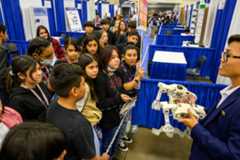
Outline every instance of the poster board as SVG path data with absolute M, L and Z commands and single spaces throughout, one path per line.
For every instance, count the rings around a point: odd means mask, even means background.
M 78 32 L 82 31 L 82 26 L 79 14 L 77 9 L 73 8 L 65 8 L 65 12 L 66 26 L 66 30 L 69 32 Z

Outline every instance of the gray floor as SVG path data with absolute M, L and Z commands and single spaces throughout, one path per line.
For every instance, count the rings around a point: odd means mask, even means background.
M 156 136 L 151 133 L 151 130 L 147 129 L 140 128 L 134 137 L 134 143 L 129 145 L 129 151 L 124 153 L 121 153 L 120 160 L 187 160 L 188 158 L 191 145 L 191 141 L 190 139 L 185 137 L 181 138 L 177 135 L 172 138 L 169 138 L 164 135 L 166 134 L 161 134 L 160 136 Z

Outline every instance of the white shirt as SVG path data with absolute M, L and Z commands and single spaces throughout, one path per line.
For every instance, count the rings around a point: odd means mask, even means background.
M 232 86 L 229 86 L 220 91 L 221 96 L 221 100 L 219 101 L 217 107 L 215 108 L 218 108 L 227 98 L 228 97 L 235 91 L 240 87 L 240 86 L 239 86 L 232 88 L 230 87 Z

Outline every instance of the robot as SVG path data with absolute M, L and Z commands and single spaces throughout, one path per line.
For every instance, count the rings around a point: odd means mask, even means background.
M 162 132 L 163 132 L 169 137 L 173 137 L 174 133 L 179 133 L 177 134 L 184 135 L 182 134 L 181 134 L 179 129 L 173 127 L 170 123 L 170 114 L 172 113 L 174 119 L 179 120 L 184 117 L 189 115 L 188 114 L 189 110 L 192 112 L 195 117 L 199 119 L 203 119 L 206 115 L 205 110 L 204 112 L 204 107 L 196 104 L 197 96 L 193 93 L 189 91 L 188 90 L 185 86 L 177 84 L 170 84 L 170 85 L 159 82 L 158 85 L 159 88 L 158 93 L 155 100 L 153 101 L 152 105 L 152 109 L 157 110 L 162 110 L 163 112 L 165 123 L 160 129 L 154 129 L 152 130 L 154 134 L 158 135 Z M 164 93 L 168 95 L 169 99 L 169 102 L 161 102 L 160 100 L 162 96 Z M 190 130 L 186 130 L 187 133 Z

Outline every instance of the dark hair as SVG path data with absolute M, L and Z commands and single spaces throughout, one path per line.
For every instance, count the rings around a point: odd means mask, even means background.
M 80 66 L 76 64 L 72 64 L 62 63 L 56 65 L 53 70 L 50 77 L 50 83 L 58 96 L 63 97 L 68 97 L 69 95 L 70 90 L 74 87 L 79 87 L 80 85 L 82 73 L 82 70 Z
M 139 35 L 137 31 L 132 31 L 134 32 L 128 32 L 127 36 L 137 36 L 139 39 Z
M 136 50 L 138 55 L 139 55 L 139 48 L 135 46 L 137 45 L 132 44 L 128 44 L 125 49 L 124 52 L 124 56 L 126 54 L 127 50 L 133 49 Z
M 32 56 L 35 52 L 37 54 L 40 55 L 44 50 L 45 49 L 50 46 L 50 41 L 41 37 L 37 37 L 33 39 L 30 41 L 30 43 L 28 49 L 28 55 Z
M 101 21 L 101 25 L 107 24 L 110 25 L 110 21 L 106 18 L 102 20 Z
M 22 81 L 20 80 L 22 79 L 20 79 L 18 74 L 20 73 L 26 75 L 26 73 L 30 68 L 30 76 L 32 79 L 32 73 L 35 71 L 36 67 L 36 66 L 38 62 L 33 59 L 32 57 L 25 55 L 23 56 L 17 56 L 13 59 L 12 66 L 13 81 L 13 85 L 12 86 L 16 87 L 20 85 Z
M 10 130 L 4 140 L 0 154 L 1 160 L 52 160 L 60 156 L 66 147 L 65 139 L 64 135 L 62 131 L 51 124 L 46 123 L 34 122 L 26 122 L 21 124 L 20 124 Z
M 236 35 L 231 35 L 228 41 L 228 45 L 232 43 L 233 42 L 240 42 L 240 34 L 234 34 Z
M 43 25 L 39 25 L 37 28 L 36 33 L 36 37 L 40 37 L 40 30 L 43 29 L 47 32 L 48 35 L 48 39 L 50 39 L 50 35 L 48 29 Z
M 87 21 L 84 25 L 84 29 L 86 27 L 90 27 L 94 28 L 94 23 L 91 21 Z
M 129 23 L 128 21 L 128 26 L 129 28 L 133 28 L 136 29 L 136 21 L 130 21 Z
M 82 55 L 81 56 L 78 63 L 81 67 L 83 70 L 83 74 L 85 78 L 85 79 L 88 84 L 90 88 L 90 92 L 93 99 L 96 100 L 96 96 L 94 88 L 93 80 L 86 74 L 86 66 L 95 61 L 98 63 L 96 59 L 93 55 L 86 53 Z
M 125 33 L 127 30 L 127 25 L 125 21 L 124 20 L 120 20 L 118 28 L 118 34 L 120 34 L 120 27 L 121 23 L 124 23 L 125 25 Z
M 0 24 L 0 32 L 5 33 L 6 31 L 6 26 L 2 24 Z
M 111 58 L 113 50 L 114 50 L 118 53 L 119 57 L 120 58 L 121 58 L 119 54 L 119 52 L 117 48 L 118 47 L 116 47 L 112 45 L 108 45 L 100 51 L 100 58 L 99 62 L 101 62 L 101 65 L 102 69 L 106 69 Z
M 98 46 L 98 50 L 97 53 L 98 55 L 99 47 L 99 43 L 97 38 L 95 34 L 90 34 L 92 35 L 88 35 L 85 39 L 83 43 L 83 53 L 89 53 L 86 46 L 87 46 L 89 42 L 94 41 L 96 41 Z
M 67 49 L 69 45 L 73 45 L 75 47 L 76 51 L 79 51 L 80 50 L 77 44 L 77 41 L 74 39 L 68 36 L 64 38 L 64 48 Z

